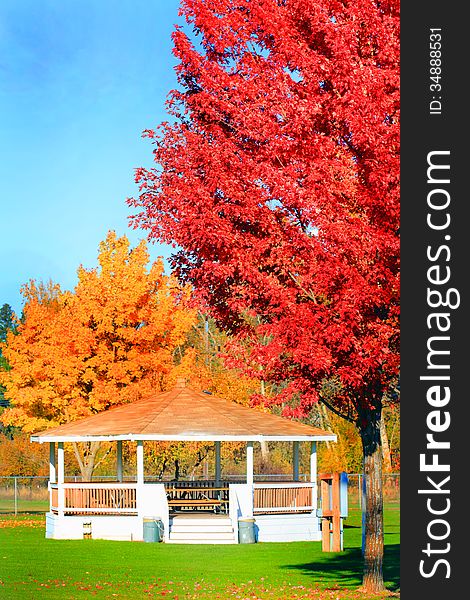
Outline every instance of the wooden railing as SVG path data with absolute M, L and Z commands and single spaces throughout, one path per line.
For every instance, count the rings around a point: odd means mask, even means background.
M 68 515 L 89 514 L 114 514 L 137 515 L 137 483 L 123 483 L 78 483 L 50 484 L 51 512 Z M 307 513 L 316 510 L 316 491 L 314 483 L 289 482 L 277 483 L 255 483 L 253 491 L 253 514 Z M 172 510 L 195 510 L 228 511 L 229 499 L 228 486 L 193 486 L 177 484 L 165 485 L 168 504 Z
M 285 483 L 269 484 L 255 483 L 254 487 L 253 510 L 255 514 L 264 514 L 311 512 L 316 508 L 313 504 L 313 495 L 314 483 Z
M 65 514 L 137 514 L 137 488 L 136 484 L 128 483 L 123 484 L 115 483 L 106 484 L 100 483 L 89 483 L 85 484 L 77 483 L 65 483 L 61 486 L 63 489 L 63 506 L 59 507 L 59 489 L 57 484 L 50 484 L 51 494 L 51 512 L 58 512 L 62 509 Z
M 58 489 L 56 484 L 51 484 L 50 487 L 50 501 L 51 511 L 56 512 L 58 509 Z

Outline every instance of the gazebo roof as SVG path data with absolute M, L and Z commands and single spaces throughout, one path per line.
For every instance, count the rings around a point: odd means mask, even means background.
M 31 441 L 44 442 L 130 440 L 188 441 L 261 441 L 268 440 L 313 441 L 336 441 L 336 435 L 324 430 L 222 399 L 211 394 L 196 391 L 184 386 L 184 381 L 179 380 L 176 386 L 170 390 L 133 403 L 116 407 L 90 417 L 31 435 Z

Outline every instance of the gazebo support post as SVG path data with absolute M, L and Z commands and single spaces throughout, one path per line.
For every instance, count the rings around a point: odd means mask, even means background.
M 136 484 L 137 482 L 136 491 L 136 501 L 137 509 L 139 516 L 142 516 L 144 495 L 144 451 L 143 440 L 138 440 L 136 450 L 136 459 L 137 471 Z
M 117 442 L 116 457 L 116 463 L 117 479 L 118 483 L 123 481 L 123 473 L 122 452 L 122 440 L 118 440 Z
M 294 440 L 293 445 L 293 481 L 299 481 L 300 478 L 299 473 L 299 442 Z
M 249 441 L 247 444 L 247 484 L 252 487 L 254 482 L 254 451 L 253 442 Z
M 49 445 L 49 479 L 50 483 L 56 483 L 56 476 L 57 478 L 56 469 L 55 445 L 55 442 L 50 442 Z
M 64 478 L 65 477 L 64 472 L 65 472 L 64 465 L 64 442 L 58 442 L 57 465 L 57 474 L 58 496 L 58 516 L 64 516 L 65 501 Z
M 312 488 L 312 505 L 315 511 L 318 505 L 318 492 L 316 483 L 317 479 L 317 454 L 316 447 L 317 445 L 315 441 L 311 442 L 310 459 L 310 481 L 315 484 Z
M 137 450 L 136 448 L 137 456 L 137 485 L 144 485 L 144 454 L 143 441 L 138 439 L 137 444 Z
M 216 487 L 220 487 L 221 473 L 221 442 L 219 441 L 215 441 L 215 477 Z
M 249 506 L 250 513 L 249 517 L 253 515 L 254 482 L 254 451 L 253 442 L 249 441 L 246 448 L 247 454 L 247 483 L 249 491 L 250 497 L 250 508 Z

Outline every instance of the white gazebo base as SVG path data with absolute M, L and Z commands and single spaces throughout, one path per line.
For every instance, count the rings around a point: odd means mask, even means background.
M 46 538 L 55 539 L 67 539 L 67 540 L 92 538 L 119 541 L 143 541 L 143 519 L 137 516 L 117 515 L 59 515 L 49 512 L 46 515 Z
M 87 538 L 136 541 L 144 540 L 144 519 L 161 520 L 163 542 L 174 543 L 238 543 L 240 519 L 255 519 L 254 528 L 257 541 L 315 541 L 321 538 L 319 519 L 316 515 L 317 495 L 316 482 L 230 483 L 222 487 L 209 486 L 210 481 L 190 482 L 177 488 L 172 482 L 166 490 L 164 483 L 148 483 L 144 484 L 113 482 L 50 484 L 51 500 L 51 509 L 46 516 L 46 537 L 57 539 L 78 539 Z
M 143 518 L 138 516 L 118 515 L 68 515 L 62 516 L 49 512 L 46 515 L 46 538 L 67 540 L 92 538 L 116 541 L 143 541 Z M 235 525 L 229 516 L 204 514 L 193 515 L 180 515 L 170 519 L 169 528 L 169 535 L 165 535 L 163 542 L 172 543 L 213 544 L 238 544 L 238 536 Z M 255 529 L 257 542 L 264 542 L 321 541 L 321 534 L 319 520 L 312 512 L 307 514 L 283 514 L 259 515 L 255 517 Z
M 276 514 L 268 515 L 264 514 L 255 516 L 255 528 L 257 532 L 257 542 L 283 542 L 306 541 L 321 541 L 321 535 L 320 523 L 318 517 L 311 512 L 306 514 Z

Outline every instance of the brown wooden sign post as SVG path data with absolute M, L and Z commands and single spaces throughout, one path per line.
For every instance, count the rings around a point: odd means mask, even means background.
M 321 503 L 321 520 L 322 542 L 322 551 L 329 552 L 339 552 L 343 550 L 342 519 L 347 513 L 347 506 L 342 506 L 342 504 L 347 504 L 347 487 L 345 494 L 344 485 L 348 485 L 344 474 L 339 473 L 325 474 L 323 473 L 318 475 L 320 483 Z M 342 480 L 346 483 L 342 485 Z

